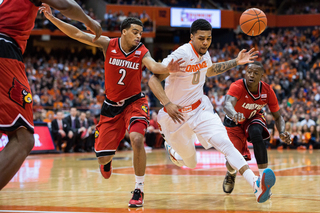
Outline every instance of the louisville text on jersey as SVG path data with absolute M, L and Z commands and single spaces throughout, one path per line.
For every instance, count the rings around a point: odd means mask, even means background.
M 189 65 L 187 66 L 185 71 L 188 72 L 196 72 L 203 68 L 206 68 L 207 66 L 207 65 L 206 61 L 204 61 L 201 63 L 193 65 Z
M 109 64 L 119 66 L 128 68 L 138 70 L 139 68 L 139 63 L 135 63 L 130 61 L 120 59 L 112 58 L 110 56 Z
M 263 108 L 266 104 L 262 104 L 262 105 L 254 103 L 244 103 L 243 102 L 242 107 L 249 110 L 259 110 Z

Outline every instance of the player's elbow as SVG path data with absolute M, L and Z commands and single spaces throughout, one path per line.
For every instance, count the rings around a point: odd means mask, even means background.
M 61 0 L 54 0 L 56 1 L 48 0 L 43 0 L 44 3 L 46 3 L 52 7 L 60 11 L 60 12 L 63 11 L 71 9 L 73 6 L 74 5 L 69 2 L 71 1 Z

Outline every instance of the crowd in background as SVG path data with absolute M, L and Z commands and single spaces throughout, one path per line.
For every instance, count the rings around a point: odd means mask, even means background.
M 272 86 L 277 96 L 279 102 L 281 113 L 287 123 L 287 128 L 291 130 L 294 145 L 288 148 L 310 149 L 319 147 L 320 137 L 320 50 L 320 31 L 318 27 L 302 29 L 280 29 L 276 31 L 271 31 L 264 36 L 254 37 L 248 37 L 243 34 L 236 35 L 235 42 L 228 43 L 222 46 L 218 43 L 213 43 L 209 50 L 213 62 L 220 62 L 235 58 L 241 48 L 249 49 L 253 47 L 260 51 L 258 60 L 263 63 L 266 75 L 262 79 Z M 61 110 L 69 111 L 71 107 L 75 107 L 81 112 L 88 112 L 88 116 L 95 124 L 99 116 L 101 105 L 104 99 L 104 76 L 103 57 L 101 53 L 94 56 L 90 50 L 73 51 L 67 50 L 52 50 L 51 54 L 40 50 L 34 53 L 25 55 L 26 69 L 33 95 L 35 121 L 51 122 L 56 117 L 56 113 Z M 208 78 L 204 87 L 204 92 L 208 95 L 220 117 L 224 117 L 222 106 L 226 92 L 232 82 L 244 76 L 246 66 L 239 66 L 217 77 Z M 143 73 L 141 85 L 149 100 L 150 108 L 156 112 L 159 108 L 159 103 L 148 87 L 147 83 L 151 73 L 146 69 Z M 280 142 L 278 133 L 273 124 L 269 124 L 269 128 L 272 134 L 269 146 L 273 148 L 283 146 Z M 271 114 L 266 107 L 266 118 Z

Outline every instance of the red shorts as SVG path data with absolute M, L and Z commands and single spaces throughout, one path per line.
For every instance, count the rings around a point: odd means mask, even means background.
M 135 129 L 134 132 L 144 133 L 147 127 L 149 120 L 148 102 L 146 98 L 141 98 L 126 106 L 122 112 L 118 114 L 113 117 L 104 116 L 101 112 L 100 120 L 96 128 L 95 137 L 95 148 L 96 156 L 99 157 L 111 155 L 114 155 L 118 146 L 120 142 L 124 137 L 126 130 L 130 131 L 130 127 L 136 122 L 141 122 L 146 125 L 142 125 L 144 129 L 140 130 Z
M 0 40 L 0 74 L 1 78 L 0 91 L 0 133 L 4 133 L 13 131 L 21 127 L 25 127 L 27 129 L 34 134 L 33 114 L 32 109 L 32 97 L 30 87 L 25 72 L 25 67 L 22 61 L 22 55 L 15 48 L 12 43 Z M 20 58 L 19 53 L 21 56 Z
M 264 116 L 260 113 L 258 113 L 252 118 L 248 120 L 247 120 L 239 126 L 231 127 L 226 127 L 228 135 L 231 141 L 240 153 L 244 156 L 246 160 L 251 160 L 251 155 L 247 145 L 247 141 L 250 142 L 250 139 L 248 131 L 250 125 L 254 124 L 258 124 L 262 126 L 264 130 L 262 134 L 263 138 L 264 139 L 268 139 L 270 136 L 269 132 L 267 128 L 266 123 Z

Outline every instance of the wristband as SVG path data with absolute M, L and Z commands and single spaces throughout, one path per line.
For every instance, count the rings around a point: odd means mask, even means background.
M 165 107 L 171 103 L 171 101 L 168 102 L 168 103 L 163 106 Z

